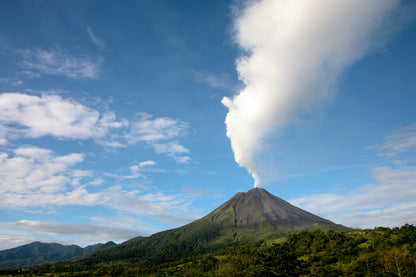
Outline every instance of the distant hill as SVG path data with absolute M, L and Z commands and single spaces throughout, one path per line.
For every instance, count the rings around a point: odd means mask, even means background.
M 339 225 L 298 208 L 260 188 L 255 188 L 246 193 L 240 192 L 225 203 L 206 216 L 182 227 L 157 233 L 148 237 L 124 243 L 115 247 L 94 253 L 75 262 L 81 267 L 106 262 L 124 261 L 139 264 L 155 264 L 219 250 L 245 242 L 251 242 L 263 239 L 274 239 L 306 229 L 313 230 L 334 230 L 338 231 L 349 230 L 349 228 Z
M 63 245 L 56 243 L 50 243 L 34 242 L 29 244 L 6 250 L 0 251 L 0 268 L 11 268 L 26 267 L 59 260 L 68 259 L 91 253 L 98 250 L 107 248 L 117 245 L 111 241 L 104 244 L 101 243 L 92 245 L 82 248 L 76 245 Z

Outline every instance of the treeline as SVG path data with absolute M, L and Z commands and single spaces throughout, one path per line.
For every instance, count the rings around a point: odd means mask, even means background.
M 92 267 L 61 263 L 33 268 L 24 272 L 16 270 L 0 273 L 14 275 L 33 274 L 37 276 L 56 274 L 53 276 L 416 276 L 416 227 L 412 225 L 406 225 L 400 228 L 376 228 L 372 230 L 356 230 L 347 232 L 321 231 L 305 231 L 274 241 L 263 241 L 241 244 L 218 252 L 185 258 L 175 261 L 143 265 L 135 262 L 106 262 Z

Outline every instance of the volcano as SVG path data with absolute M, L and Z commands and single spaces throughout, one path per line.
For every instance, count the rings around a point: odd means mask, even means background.
M 254 242 L 262 239 L 267 240 L 276 239 L 286 235 L 304 230 L 329 230 L 342 231 L 350 229 L 334 223 L 296 207 L 261 188 L 255 188 L 245 193 L 239 192 L 222 205 L 204 217 L 200 219 L 181 227 L 165 231 L 137 240 L 133 239 L 115 247 L 96 252 L 77 262 L 84 265 L 90 265 L 104 262 L 127 261 L 142 264 L 157 264 L 162 262 L 171 261 L 200 254 L 213 252 L 237 245 L 243 242 Z
M 236 226 L 250 228 L 258 229 L 266 222 L 282 230 L 287 230 L 299 228 L 307 228 L 320 226 L 335 229 L 343 229 L 344 227 L 294 206 L 280 198 L 271 194 L 264 189 L 260 188 L 254 188 L 246 193 L 240 192 L 228 201 L 208 215 L 214 218 L 219 217 L 228 213 L 234 214 L 234 221 Z

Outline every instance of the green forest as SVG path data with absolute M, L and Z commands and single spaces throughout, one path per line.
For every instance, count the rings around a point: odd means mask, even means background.
M 412 225 L 405 225 L 400 228 L 386 228 L 380 227 L 370 230 L 356 230 L 340 232 L 332 231 L 304 231 L 275 240 L 262 240 L 250 243 L 244 243 L 211 253 L 188 257 L 169 262 L 155 261 L 144 263 L 133 260 L 129 260 L 114 262 L 106 262 L 90 265 L 75 260 L 68 262 L 60 262 L 27 269 L 1 270 L 0 274 L 12 276 L 154 276 L 416 276 L 416 227 Z

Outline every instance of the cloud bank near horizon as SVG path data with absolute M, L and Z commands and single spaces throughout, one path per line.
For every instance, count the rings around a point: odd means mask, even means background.
M 298 116 L 300 110 L 305 110 L 333 95 L 336 90 L 337 84 L 344 70 L 383 41 L 382 31 L 391 30 L 393 22 L 389 17 L 399 8 L 399 0 L 342 1 L 319 0 L 315 1 L 262 0 L 253 2 L 242 8 L 236 8 L 235 29 L 237 43 L 247 54 L 237 59 L 236 66 L 239 76 L 245 87 L 233 98 L 223 97 L 222 102 L 229 110 L 226 117 L 227 135 L 230 139 L 236 162 L 241 166 L 246 168 L 255 180 L 254 187 L 262 185 L 261 177 L 265 174 L 258 157 L 262 153 L 268 135 L 289 124 Z

